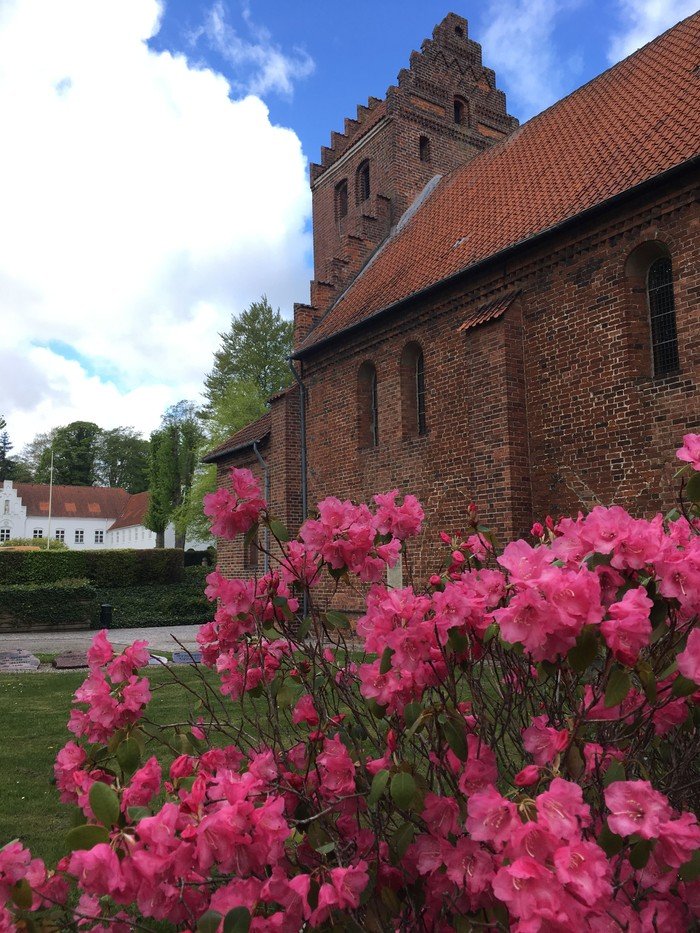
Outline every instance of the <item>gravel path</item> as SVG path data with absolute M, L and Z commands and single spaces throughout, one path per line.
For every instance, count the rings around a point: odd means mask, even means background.
M 34 653 L 56 654 L 74 650 L 87 650 L 95 634 L 93 630 L 66 632 L 8 633 L 0 633 L 0 652 L 21 648 Z M 175 625 L 173 626 L 114 629 L 109 630 L 109 639 L 116 646 L 122 647 L 138 639 L 145 639 L 153 651 L 180 650 L 172 636 L 176 638 L 189 649 L 197 644 L 195 640 L 199 625 Z

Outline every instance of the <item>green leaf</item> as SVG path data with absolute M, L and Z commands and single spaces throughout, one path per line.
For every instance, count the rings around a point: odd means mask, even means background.
M 484 644 L 485 644 L 492 640 L 499 632 L 499 627 L 497 623 L 491 623 L 486 629 L 483 636 L 482 640 Z
M 413 726 L 423 711 L 422 705 L 416 701 L 405 705 L 403 713 L 405 722 L 405 724 L 409 727 Z
M 415 833 L 415 827 L 409 823 L 404 823 L 392 836 L 390 840 L 390 846 L 394 855 L 395 863 L 400 862 L 404 856 L 412 840 Z
M 577 639 L 576 644 L 569 652 L 567 656 L 568 661 L 573 670 L 579 673 L 584 672 L 596 658 L 598 651 L 598 642 L 594 626 L 585 626 Z
M 368 799 L 369 806 L 372 806 L 376 804 L 385 792 L 390 776 L 390 772 L 387 770 L 381 770 L 374 775 Z
M 25 877 L 14 884 L 10 891 L 12 899 L 19 909 L 29 909 L 32 904 L 32 893 L 31 886 Z
M 690 860 L 683 865 L 680 869 L 679 874 L 680 879 L 687 882 L 694 881 L 700 877 L 700 849 L 696 849 Z
M 311 617 L 307 616 L 300 624 L 297 631 L 296 635 L 297 639 L 301 641 L 308 635 L 311 628 L 312 622 Z
M 386 712 L 386 706 L 383 706 L 378 703 L 374 697 L 367 700 L 367 707 L 370 713 L 376 718 L 381 719 L 385 718 Z
M 616 665 L 612 668 L 606 687 L 604 705 L 608 708 L 618 705 L 626 698 L 629 693 L 631 686 L 630 676 L 628 671 Z
M 279 689 L 276 696 L 277 705 L 279 709 L 283 709 L 291 707 L 295 703 L 298 693 L 298 689 L 290 682 L 285 680 L 285 681 Z
M 692 694 L 699 689 L 697 684 L 693 681 L 679 674 L 674 681 L 671 692 L 674 697 L 684 697 Z
M 290 540 L 290 534 L 285 525 L 278 520 L 273 518 L 269 519 L 269 527 L 271 532 L 276 539 L 281 542 L 286 542 Z
M 605 773 L 602 781 L 604 788 L 617 781 L 622 781 L 626 780 L 626 774 L 622 762 L 615 760 L 610 763 Z
M 392 778 L 390 787 L 391 797 L 398 807 L 409 810 L 416 797 L 417 788 L 414 778 L 409 774 L 405 772 L 399 772 Z
M 67 835 L 67 841 L 70 850 L 84 849 L 88 850 L 100 843 L 109 843 L 109 833 L 103 826 L 92 824 L 86 824 L 70 829 Z
M 152 814 L 150 808 L 143 806 L 133 806 L 127 808 L 127 814 L 130 820 L 135 823 L 146 817 L 150 817 Z
M 637 842 L 632 848 L 629 857 L 629 862 L 635 869 L 639 870 L 645 867 L 649 859 L 652 849 L 654 840 L 644 840 Z
M 89 800 L 90 806 L 95 817 L 105 826 L 109 827 L 118 822 L 120 814 L 120 806 L 118 796 L 112 787 L 102 782 L 95 782 L 91 787 L 89 793 Z
M 244 537 L 244 552 L 247 553 L 253 541 L 257 541 L 258 539 L 259 523 L 256 522 L 249 528 Z
M 212 910 L 208 910 L 200 917 L 196 928 L 199 933 L 217 933 L 220 923 L 222 919 L 222 915 L 216 911 Z
M 336 629 L 348 629 L 350 626 L 350 622 L 347 615 L 338 611 L 329 611 L 325 613 L 325 618 L 329 626 Z
M 141 754 L 138 742 L 132 738 L 126 738 L 118 747 L 116 753 L 117 760 L 124 771 L 128 773 L 132 773 L 139 767 Z
M 695 472 L 685 486 L 684 493 L 685 497 L 696 504 L 700 504 L 700 472 Z
M 336 847 L 336 843 L 334 840 L 317 846 L 315 850 L 320 854 L 326 855 L 333 851 Z
M 653 670 L 647 661 L 639 661 L 636 666 L 636 670 L 645 695 L 649 703 L 652 704 L 656 701 L 657 695 L 657 689 L 656 682 Z
M 391 668 L 391 660 L 394 654 L 394 650 L 387 646 L 384 650 L 382 654 L 380 665 L 379 673 L 383 675 L 389 672 Z
M 251 922 L 251 917 L 248 908 L 242 906 L 238 906 L 229 911 L 224 918 L 223 933 L 248 933 Z
M 462 654 L 468 650 L 469 646 L 469 639 L 459 631 L 457 627 L 449 629 L 448 636 L 449 643 L 456 654 Z
M 446 740 L 450 748 L 461 761 L 466 761 L 467 755 L 466 728 L 463 721 L 459 723 L 453 719 L 449 719 L 445 724 L 443 728 Z
M 609 857 L 611 857 L 621 851 L 623 847 L 623 839 L 619 836 L 611 831 L 607 823 L 605 823 L 597 839 L 598 844 Z

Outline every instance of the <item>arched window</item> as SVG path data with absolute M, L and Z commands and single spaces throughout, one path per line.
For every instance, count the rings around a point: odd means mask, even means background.
M 465 125 L 467 122 L 468 111 L 466 102 L 461 98 L 455 96 L 454 101 L 454 123 L 460 125 Z
M 378 443 L 378 413 L 377 380 L 376 367 L 370 362 L 364 362 L 360 368 L 358 375 L 358 444 L 360 448 L 376 447 Z
M 371 193 L 370 182 L 370 169 L 369 160 L 364 160 L 357 169 L 356 178 L 356 199 L 358 204 L 368 199 Z
M 670 257 L 662 256 L 653 261 L 649 266 L 647 274 L 647 296 L 650 320 L 653 369 L 655 376 L 661 376 L 677 371 L 679 367 L 679 358 L 674 299 L 672 265 Z
M 421 135 L 419 138 L 419 153 L 420 161 L 425 162 L 431 162 L 430 143 L 429 137 Z
M 348 214 L 348 187 L 347 180 L 341 180 L 335 187 L 335 216 L 337 222 L 341 220 Z
M 427 430 L 426 423 L 425 398 L 425 371 L 423 351 L 418 343 L 412 342 L 406 345 L 402 353 L 400 365 L 401 375 L 402 428 L 404 437 L 410 437 L 425 434 Z

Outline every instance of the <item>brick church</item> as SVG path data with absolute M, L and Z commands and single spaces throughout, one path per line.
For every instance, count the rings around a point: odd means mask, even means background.
M 366 501 L 373 493 L 397 487 L 418 495 L 429 517 L 418 555 L 422 570 L 429 566 L 438 529 L 459 530 L 470 500 L 502 539 L 528 532 L 533 520 L 615 501 L 640 514 L 671 506 L 674 500 L 674 452 L 686 430 L 699 430 L 700 298 L 700 14 L 695 14 L 521 126 L 508 112 L 506 100 L 463 18 L 449 13 L 382 99 L 370 98 L 312 165 L 314 272 L 309 303 L 294 306 L 296 382 L 271 399 L 269 412 L 206 456 L 225 483 L 229 466 L 246 466 L 265 479 L 274 513 L 296 531 L 305 510 L 327 495 Z M 220 556 L 223 569 L 237 573 L 261 569 L 256 551 L 223 542 Z

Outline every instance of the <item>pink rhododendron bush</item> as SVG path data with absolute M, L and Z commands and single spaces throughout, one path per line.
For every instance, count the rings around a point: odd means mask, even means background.
M 55 776 L 63 800 L 76 808 L 68 855 L 50 870 L 15 840 L 0 851 L 0 929 L 52 930 L 345 931 L 677 931 L 692 929 L 700 913 L 700 828 L 693 810 L 700 795 L 698 720 L 700 648 L 700 437 L 687 434 L 680 452 L 681 504 L 671 515 L 639 520 L 615 505 L 534 527 L 529 538 L 498 547 L 470 508 L 467 532 L 443 535 L 445 561 L 423 586 L 387 587 L 387 570 L 402 558 L 410 569 L 411 539 L 420 532 L 424 513 L 413 496 L 377 495 L 370 506 L 326 498 L 293 541 L 269 512 L 249 471 L 233 471 L 232 485 L 209 498 L 206 507 L 219 534 L 270 540 L 269 571 L 255 580 L 231 580 L 216 572 L 208 577 L 208 594 L 217 605 L 214 620 L 200 628 L 201 679 L 186 681 L 196 703 L 180 724 L 157 728 L 148 718 L 147 646 L 138 642 L 118 655 L 102 631 L 89 652 L 90 674 L 75 695 L 69 728 L 73 736 L 56 759 Z M 368 593 L 360 619 L 319 609 L 321 583 Z

